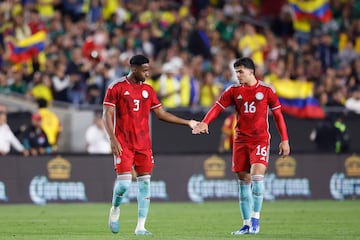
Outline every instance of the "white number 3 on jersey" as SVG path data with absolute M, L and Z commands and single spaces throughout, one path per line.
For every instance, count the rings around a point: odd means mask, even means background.
M 134 106 L 133 111 L 139 111 L 140 100 L 136 99 L 132 100 L 134 101 L 135 108 Z

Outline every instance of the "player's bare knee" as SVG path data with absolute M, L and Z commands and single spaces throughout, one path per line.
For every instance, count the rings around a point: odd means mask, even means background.
M 238 179 L 247 183 L 251 183 L 251 177 L 249 173 L 245 172 L 237 172 Z

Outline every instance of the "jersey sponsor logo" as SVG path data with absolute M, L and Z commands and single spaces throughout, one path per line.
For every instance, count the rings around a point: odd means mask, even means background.
M 238 100 L 242 99 L 242 95 L 240 94 L 239 94 L 236 99 L 240 99 Z
M 129 95 L 131 94 L 127 91 L 125 91 L 124 95 Z
M 255 96 L 256 99 L 258 100 L 262 100 L 264 98 L 264 94 L 261 92 L 257 92 Z
M 149 94 L 147 90 L 143 90 L 142 93 L 142 95 L 145 99 L 149 97 Z

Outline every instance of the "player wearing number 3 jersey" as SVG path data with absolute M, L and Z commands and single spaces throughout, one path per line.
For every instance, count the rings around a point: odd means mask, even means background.
M 233 146 L 232 171 L 236 173 L 239 180 L 239 201 L 240 209 L 243 219 L 243 226 L 238 230 L 231 233 L 234 235 L 249 234 L 250 233 L 257 234 L 260 228 L 259 221 L 263 199 L 264 189 L 264 184 L 263 180 L 266 169 L 268 165 L 270 137 L 269 130 L 268 116 L 269 108 L 272 112 L 281 137 L 281 142 L 279 146 L 279 153 L 285 156 L 289 154 L 290 150 L 286 125 L 281 110 L 281 106 L 274 89 L 269 85 L 255 79 L 255 67 L 253 61 L 249 58 L 242 58 L 235 61 L 234 67 L 239 84 L 229 87 L 212 107 L 201 122 L 193 130 L 193 134 L 208 133 L 208 125 L 225 109 L 230 106 L 234 106 L 237 114 L 236 133 Z
M 145 229 L 145 222 L 147 217 L 150 201 L 150 178 L 154 164 L 151 145 L 149 126 L 149 117 L 151 109 L 158 119 L 171 123 L 185 125 L 194 128 L 198 121 L 183 119 L 165 111 L 156 96 L 156 94 L 152 87 L 144 82 L 150 75 L 149 59 L 142 55 L 135 55 L 130 60 L 131 71 L 128 75 L 110 84 L 107 90 L 103 105 L 103 116 L 105 127 L 110 139 L 112 152 L 114 155 L 114 167 L 117 174 L 117 178 L 114 185 L 113 192 L 112 206 L 110 210 L 109 223 L 110 230 L 114 233 L 118 233 L 120 228 L 119 220 L 120 212 L 120 206 L 129 189 L 132 178 L 132 170 L 134 169 L 137 175 L 138 187 L 138 221 L 135 231 L 135 235 L 151 235 L 151 233 Z

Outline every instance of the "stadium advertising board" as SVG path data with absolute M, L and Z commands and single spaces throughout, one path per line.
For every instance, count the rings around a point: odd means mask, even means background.
M 112 155 L 75 155 L 24 157 L 15 155 L 1 157 L 0 164 L 0 203 L 30 203 L 39 204 L 77 202 L 111 202 L 113 184 L 115 179 Z M 310 154 L 297 154 L 284 158 L 271 155 L 268 171 L 265 177 L 265 200 L 292 199 L 333 199 L 338 200 L 360 198 L 360 157 L 356 155 Z M 153 201 L 189 201 L 196 202 L 230 200 L 238 200 L 238 189 L 235 174 L 231 172 L 231 155 L 202 154 L 169 155 L 155 155 L 155 166 L 152 178 L 151 189 Z M 127 201 L 136 201 L 137 189 L 137 184 L 134 178 L 127 196 Z
M 265 176 L 265 187 L 264 200 L 274 200 L 277 198 L 291 198 L 295 197 L 300 198 L 311 198 L 310 182 L 309 178 L 302 176 L 297 175 L 296 171 L 298 166 L 296 158 L 290 156 L 286 157 L 278 157 L 272 167 L 275 167 L 275 169 L 271 169 Z

